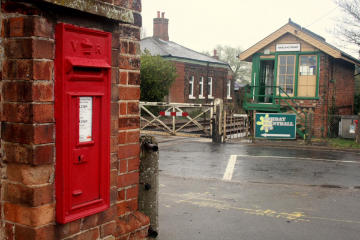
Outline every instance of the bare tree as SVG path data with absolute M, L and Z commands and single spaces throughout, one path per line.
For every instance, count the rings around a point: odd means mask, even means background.
M 335 2 L 340 8 L 343 11 L 344 15 L 339 21 L 335 29 L 336 35 L 340 37 L 345 41 L 349 43 L 354 44 L 360 47 L 360 0 L 335 0 Z
M 250 76 L 251 74 L 251 64 L 247 62 L 242 61 L 241 62 L 237 56 L 243 51 L 240 47 L 233 47 L 226 45 L 217 45 L 215 49 L 217 51 L 217 55 L 221 61 L 223 61 L 229 64 L 233 72 L 233 79 L 240 82 L 240 81 L 244 82 L 245 81 L 249 82 L 251 78 Z M 206 52 L 204 53 L 210 56 L 212 55 L 208 52 Z

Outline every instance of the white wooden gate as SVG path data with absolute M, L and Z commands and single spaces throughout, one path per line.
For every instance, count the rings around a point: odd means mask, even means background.
M 202 104 L 180 103 L 149 102 L 140 102 L 141 116 L 140 114 L 141 124 L 141 132 L 145 134 L 158 134 L 184 136 L 205 136 L 210 137 L 212 133 L 211 120 L 213 118 L 214 108 L 214 104 Z
M 225 141 L 232 141 L 244 138 L 247 138 L 250 134 L 250 128 L 249 119 L 247 114 L 236 114 L 232 113 L 228 114 L 224 111 L 224 137 Z

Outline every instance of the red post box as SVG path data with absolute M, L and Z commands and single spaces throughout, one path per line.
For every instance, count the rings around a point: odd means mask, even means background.
M 111 34 L 61 23 L 57 25 L 56 32 L 55 86 L 56 148 L 56 215 L 58 223 L 66 223 L 104 210 L 109 207 L 110 176 L 110 113 L 111 55 Z

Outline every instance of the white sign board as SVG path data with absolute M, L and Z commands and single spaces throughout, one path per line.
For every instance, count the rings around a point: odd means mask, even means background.
M 92 141 L 92 102 L 92 97 L 80 97 L 79 100 L 79 142 L 88 142 Z
M 295 51 L 300 51 L 301 47 L 300 48 L 300 43 L 295 43 L 297 44 L 276 44 L 276 52 Z
M 349 129 L 349 133 L 351 134 L 355 134 L 355 130 L 356 128 L 355 124 L 351 124 Z

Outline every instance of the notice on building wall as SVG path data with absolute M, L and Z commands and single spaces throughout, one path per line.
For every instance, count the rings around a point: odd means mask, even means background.
M 79 141 L 80 143 L 93 141 L 92 140 L 92 112 L 93 98 L 91 97 L 80 97 L 79 100 Z
M 276 51 L 278 52 L 295 51 L 300 51 L 301 49 L 300 43 L 296 43 L 292 44 L 276 44 Z
M 355 124 L 351 124 L 349 129 L 349 133 L 351 134 L 355 134 L 356 127 Z

